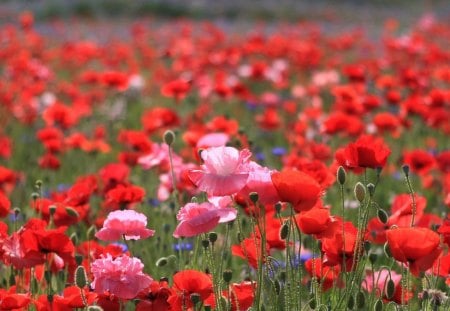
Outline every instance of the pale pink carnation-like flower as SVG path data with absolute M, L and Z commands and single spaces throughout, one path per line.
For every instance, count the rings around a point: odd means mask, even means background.
M 200 204 L 196 203 L 189 203 L 182 207 L 178 213 L 177 216 L 179 223 L 173 234 L 174 237 L 189 237 L 196 236 L 202 233 L 205 233 L 212 230 L 220 223 L 228 222 L 233 220 L 236 218 L 237 210 L 233 208 L 219 207 L 209 202 L 205 202 Z
M 240 151 L 232 147 L 220 146 L 222 147 L 213 147 L 202 151 L 201 156 L 204 162 L 200 170 L 191 170 L 189 173 L 189 178 L 201 191 L 205 191 L 210 196 L 220 196 L 231 195 L 239 191 L 246 185 L 249 175 L 249 160 L 251 153 L 246 149 Z
M 146 228 L 147 222 L 147 218 L 144 214 L 131 210 L 117 210 L 109 213 L 103 225 L 103 228 L 98 231 L 95 236 L 100 240 L 109 241 L 115 241 L 119 240 L 123 237 L 127 240 L 135 240 L 144 239 L 148 237 L 153 236 L 155 231 Z
M 123 255 L 114 259 L 109 253 L 107 256 L 96 260 L 91 264 L 91 271 L 94 276 L 94 280 L 91 285 L 95 292 L 102 294 L 107 292 L 121 299 L 132 299 L 136 297 L 138 293 L 147 288 L 151 283 L 153 281 L 151 277 L 143 273 L 143 263 L 137 258 Z

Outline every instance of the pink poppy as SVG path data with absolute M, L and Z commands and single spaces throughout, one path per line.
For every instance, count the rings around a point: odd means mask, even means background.
M 249 175 L 249 169 L 248 165 L 251 154 L 247 149 L 240 151 L 232 147 L 213 147 L 202 151 L 201 156 L 204 162 L 200 170 L 193 170 L 189 171 L 189 178 L 201 191 L 205 191 L 210 196 L 220 196 L 231 195 L 241 190 L 246 185 Z
M 148 287 L 153 280 L 151 277 L 143 273 L 144 264 L 137 258 L 123 255 L 114 259 L 109 253 L 107 256 L 98 259 L 93 262 L 91 266 L 91 271 L 94 276 L 94 280 L 91 284 L 95 292 L 102 294 L 106 292 L 121 299 L 131 299 L 136 297 L 138 293 Z
M 234 220 L 236 217 L 237 211 L 233 208 L 222 208 L 208 202 L 205 202 L 200 204 L 196 203 L 188 203 L 178 211 L 177 218 L 180 222 L 172 235 L 175 237 L 191 237 L 210 231 L 215 228 L 218 224 Z
M 225 146 L 226 144 L 229 140 L 229 136 L 228 134 L 222 133 L 216 132 L 218 133 L 210 133 L 203 136 L 198 140 L 197 145 L 196 143 L 197 148 L 214 147 Z
M 106 241 L 115 241 L 119 240 L 123 237 L 127 240 L 134 240 L 143 239 L 152 236 L 155 231 L 146 228 L 147 222 L 146 216 L 133 210 L 118 210 L 110 213 L 104 222 L 103 228 L 94 235 L 99 239 Z

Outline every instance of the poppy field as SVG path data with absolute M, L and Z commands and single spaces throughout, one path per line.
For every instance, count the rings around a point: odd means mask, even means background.
M 102 24 L 54 22 L 40 28 L 31 12 L 24 12 L 13 22 L 0 27 L 0 310 L 131 310 L 216 311 L 275 310 L 450 310 L 450 257 L 450 24 L 429 14 L 405 28 L 393 19 L 384 22 L 375 36 L 362 29 L 325 30 L 314 22 L 255 24 L 250 28 L 187 20 L 141 20 L 115 25 L 117 32 Z

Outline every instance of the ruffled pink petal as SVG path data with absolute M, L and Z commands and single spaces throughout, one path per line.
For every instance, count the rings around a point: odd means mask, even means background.
M 226 176 L 222 176 L 214 174 L 210 174 L 200 170 L 193 170 L 189 172 L 189 177 L 191 180 L 201 191 L 205 191 L 209 196 L 220 196 L 231 195 L 239 191 L 246 185 L 249 175 L 248 173 L 233 174 Z

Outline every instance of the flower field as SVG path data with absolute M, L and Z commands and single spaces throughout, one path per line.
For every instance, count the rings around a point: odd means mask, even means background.
M 28 11 L 0 29 L 0 310 L 174 310 L 243 310 L 450 310 L 450 260 L 450 24 L 428 14 L 404 30 L 395 19 L 386 20 L 374 37 L 362 29 L 326 30 L 314 22 L 254 24 L 251 28 L 188 20 L 119 22 L 120 31 L 109 31 L 96 23 L 49 23 L 42 28 Z

